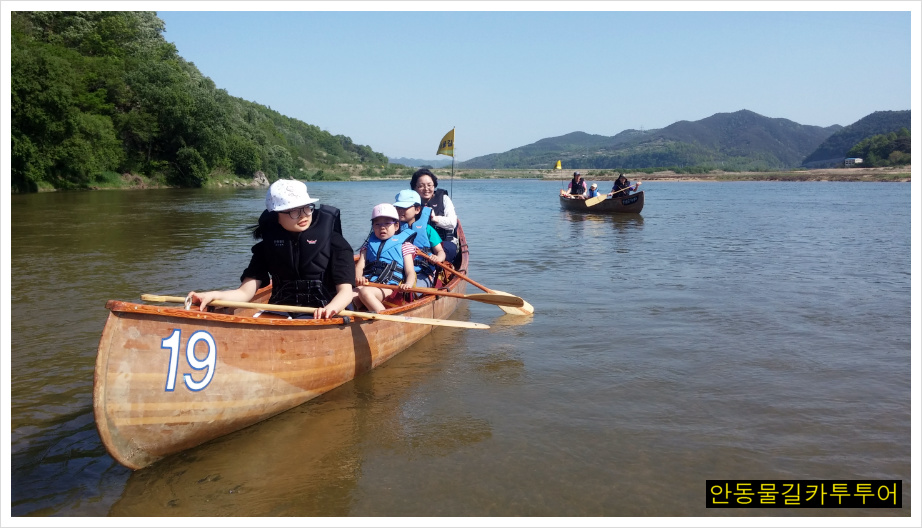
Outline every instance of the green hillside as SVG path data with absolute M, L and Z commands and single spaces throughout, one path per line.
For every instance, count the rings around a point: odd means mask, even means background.
M 40 188 L 71 189 L 87 188 L 118 180 L 123 173 L 140 174 L 166 185 L 199 187 L 218 174 L 252 178 L 256 171 L 263 171 L 270 181 L 283 177 L 320 175 L 341 163 L 387 165 L 387 157 L 366 146 L 355 145 L 349 137 L 329 134 L 312 125 L 282 115 L 265 106 L 228 95 L 178 54 L 175 46 L 163 39 L 164 22 L 152 12 L 11 12 L 11 185 L 14 192 L 33 192 Z
M 577 132 L 554 138 L 550 138 L 503 153 L 471 159 L 461 164 L 461 168 L 548 168 L 560 160 L 563 168 L 617 169 L 637 169 L 654 167 L 703 170 L 777 170 L 795 167 L 824 140 L 838 130 L 840 126 L 822 127 L 802 125 L 786 119 L 768 118 L 747 110 L 730 113 L 720 113 L 695 122 L 680 121 L 661 129 L 641 131 L 627 130 L 610 137 Z
M 851 149 L 861 142 L 873 136 L 899 132 L 902 129 L 911 129 L 911 113 L 908 109 L 904 111 L 881 111 L 875 112 L 836 132 L 819 145 L 817 149 L 807 156 L 803 161 L 803 166 L 811 168 L 834 166 L 841 162 Z

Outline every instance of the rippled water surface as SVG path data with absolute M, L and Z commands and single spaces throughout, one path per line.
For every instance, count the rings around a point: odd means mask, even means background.
M 908 516 L 910 512 L 910 263 L 910 184 L 645 182 L 646 204 L 641 215 L 603 216 L 561 211 L 556 195 L 561 183 L 523 180 L 444 181 L 439 184 L 451 191 L 471 246 L 470 277 L 484 285 L 521 296 L 535 307 L 534 317 L 509 316 L 490 304 L 464 303 L 454 317 L 492 325 L 490 331 L 440 328 L 378 369 L 280 416 L 132 473 L 108 457 L 96 432 L 92 409 L 93 364 L 109 299 L 138 300 L 141 293 L 183 294 L 192 289 L 236 287 L 253 242 L 245 230 L 263 209 L 264 190 L 154 190 L 16 195 L 11 198 L 11 486 L 12 516 Z M 705 479 L 902 479 L 904 508 L 898 510 L 706 510 Z M 357 248 L 365 237 L 371 206 L 391 199 L 407 182 L 331 182 L 309 184 L 310 193 L 342 209 L 345 238 Z

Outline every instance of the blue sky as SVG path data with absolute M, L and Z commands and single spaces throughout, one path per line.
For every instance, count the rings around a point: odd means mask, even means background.
M 9 9 L 91 9 L 154 10 L 166 25 L 165 38 L 176 45 L 180 55 L 231 95 L 262 104 L 392 157 L 449 160 L 434 153 L 442 136 L 454 127 L 457 161 L 511 149 L 575 131 L 611 136 L 627 129 L 659 129 L 681 120 L 696 121 L 718 113 L 747 109 L 771 118 L 784 118 L 810 126 L 848 125 L 877 110 L 908 110 L 920 97 L 918 54 L 922 44 L 911 20 L 922 8 L 919 1 L 841 2 L 612 2 L 608 1 L 548 2 L 401 1 L 276 2 L 78 1 L 61 2 L 3 1 Z
M 875 111 L 911 109 L 911 9 L 919 10 L 918 2 L 850 4 L 874 9 L 901 8 L 905 11 L 834 11 L 841 3 L 621 3 L 601 2 L 565 3 L 505 2 L 499 12 L 492 3 L 459 2 L 454 4 L 418 2 L 312 4 L 293 2 L 227 4 L 163 2 L 158 14 L 166 23 L 165 39 L 176 44 L 179 53 L 230 94 L 265 105 L 394 158 L 449 159 L 435 154 L 441 136 L 456 126 L 456 160 L 461 161 L 576 131 L 612 136 L 626 129 L 661 128 L 680 120 L 698 120 L 717 113 L 747 109 L 771 118 L 786 118 L 805 125 L 847 125 Z M 726 11 L 614 11 L 623 8 L 680 7 Z M 333 9 L 385 9 L 378 11 L 308 11 L 318 6 Z M 764 11 L 781 7 L 810 8 L 815 11 Z M 759 6 L 763 11 L 728 11 Z M 553 11 L 522 11 L 549 6 Z M 454 11 L 431 11 L 453 5 Z M 213 11 L 232 7 L 245 11 Z

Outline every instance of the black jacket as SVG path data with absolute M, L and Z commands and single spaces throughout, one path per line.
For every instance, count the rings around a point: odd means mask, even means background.
M 241 282 L 246 278 L 254 278 L 261 281 L 261 286 L 268 284 L 271 279 L 274 288 L 269 303 L 317 307 L 325 306 L 335 295 L 337 283 L 355 285 L 354 259 L 351 247 L 341 234 L 339 210 L 323 204 L 314 211 L 311 226 L 301 233 L 288 232 L 277 221 L 277 213 L 263 212 L 259 224 L 262 240 L 252 247 L 252 255 L 250 263 L 241 276 Z

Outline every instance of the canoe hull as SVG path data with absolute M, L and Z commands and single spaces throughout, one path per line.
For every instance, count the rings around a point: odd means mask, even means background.
M 581 212 L 609 214 L 625 213 L 632 214 L 636 214 L 642 211 L 644 203 L 644 191 L 640 191 L 623 198 L 614 198 L 604 200 L 592 206 L 587 206 L 585 200 L 568 198 L 563 196 L 559 197 L 561 207 L 566 210 Z
M 325 321 L 252 318 L 253 310 L 235 309 L 222 313 L 191 312 L 181 308 L 109 301 L 110 312 L 100 341 L 94 376 L 94 413 L 101 440 L 112 457 L 130 469 L 141 469 L 157 460 L 259 422 L 308 401 L 380 365 L 432 331 L 433 326 L 365 319 L 346 322 L 341 318 Z M 461 301 L 454 297 L 427 297 L 384 313 L 446 320 Z M 448 285 L 450 290 L 463 294 L 466 283 L 455 277 Z M 462 270 L 467 266 L 467 247 L 462 243 Z M 269 297 L 269 288 L 264 288 L 254 301 Z

